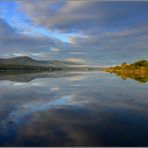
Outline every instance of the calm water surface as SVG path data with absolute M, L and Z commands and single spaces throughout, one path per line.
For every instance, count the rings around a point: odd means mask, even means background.
M 121 78 L 111 74 L 102 72 L 88 72 L 84 73 L 80 72 L 74 73 L 63 73 L 39 74 L 5 75 L 0 77 L 0 146 L 148 146 L 148 83 L 142 83 L 129 79 L 123 81 Z

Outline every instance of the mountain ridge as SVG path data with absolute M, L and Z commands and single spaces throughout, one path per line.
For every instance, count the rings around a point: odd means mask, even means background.
M 0 59 L 0 64 L 6 65 L 4 64 L 9 65 L 9 64 L 12 65 L 10 64 L 17 65 L 22 65 L 37 66 L 49 66 L 64 67 L 76 65 L 82 65 L 81 63 L 71 62 L 64 61 L 52 60 L 46 61 L 40 60 L 36 60 L 30 57 L 26 56 L 19 56 L 21 57 L 16 57 L 4 59 Z

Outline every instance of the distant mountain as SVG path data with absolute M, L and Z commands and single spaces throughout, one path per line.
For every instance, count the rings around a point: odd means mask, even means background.
M 77 65 L 81 65 L 83 64 L 73 62 L 61 61 L 41 61 L 35 60 L 31 58 L 26 56 L 21 56 L 23 57 L 18 57 L 6 59 L 0 59 L 0 64 L 3 65 L 10 65 L 8 64 L 13 65 L 20 65 L 35 66 L 48 66 L 61 67 L 65 67 Z

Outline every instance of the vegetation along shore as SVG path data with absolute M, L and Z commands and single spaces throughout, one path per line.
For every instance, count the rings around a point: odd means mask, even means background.
M 136 62 L 131 64 L 123 63 L 119 66 L 110 67 L 105 69 L 107 72 L 118 74 L 116 75 L 121 76 L 121 78 L 125 80 L 126 78 L 130 78 L 136 80 L 140 82 L 144 82 L 143 83 L 148 81 L 148 61 L 144 60 L 140 60 Z

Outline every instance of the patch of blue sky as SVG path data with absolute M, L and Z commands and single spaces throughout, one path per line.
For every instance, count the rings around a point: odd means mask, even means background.
M 19 14 L 17 9 L 17 5 L 16 3 L 12 1 L 13 2 L 0 2 L 0 11 L 1 9 L 0 16 L 1 18 L 12 27 L 17 29 L 21 28 L 26 27 L 28 19 L 27 16 L 19 11 Z
M 61 41 L 64 43 L 69 43 L 69 38 L 72 37 L 76 37 L 76 36 L 80 37 L 82 35 L 75 33 L 62 33 L 55 31 L 52 30 L 52 31 L 43 27 L 39 26 L 36 26 L 27 24 L 23 24 L 23 25 L 16 27 L 20 29 L 20 33 L 22 33 L 26 35 L 31 36 L 37 37 L 39 36 L 43 37 L 47 37 L 60 40 Z
M 63 42 L 64 43 L 69 43 L 69 39 L 70 37 L 74 37 L 79 36 L 77 37 L 83 36 L 77 33 L 63 33 L 52 30 L 52 31 L 41 26 L 34 25 L 29 19 L 23 12 L 19 11 L 19 14 L 17 8 L 17 3 L 16 3 L 12 1 L 10 2 L 0 2 L 0 11 L 1 9 L 0 17 L 4 19 L 10 26 L 17 29 L 17 30 L 20 34 L 24 34 L 30 36 L 39 37 L 37 36 L 49 37 L 57 39 Z
M 16 11 L 16 3 L 11 1 L 12 2 L 8 2 L 0 1 L 0 17 L 6 19 L 4 20 L 9 20 L 9 18 L 11 18 L 14 14 L 15 9 Z
M 47 37 L 52 38 L 56 40 L 56 39 L 64 43 L 69 43 L 70 41 L 69 39 L 72 37 L 83 37 L 85 36 L 81 34 L 76 32 L 71 32 L 66 33 L 62 32 L 59 32 L 55 30 L 50 30 L 48 27 L 48 29 L 42 26 L 36 25 L 31 22 L 25 13 L 23 13 L 23 11 L 18 10 L 18 4 L 16 2 L 12 1 L 8 2 L 0 2 L 0 8 L 1 12 L 0 13 L 0 17 L 6 21 L 11 27 L 15 28 L 18 33 L 21 34 L 28 36 L 35 37 Z M 63 3 L 59 4 L 61 5 L 51 5 L 55 8 L 53 9 L 58 9 Z
M 69 38 L 72 37 L 82 37 L 82 35 L 78 33 L 63 33 L 52 30 L 47 29 L 41 26 L 38 26 L 30 24 L 26 22 L 16 22 L 15 24 L 15 28 L 16 26 L 18 30 L 19 28 L 20 33 L 30 36 L 38 37 L 39 36 L 43 37 L 47 37 L 60 40 L 61 41 L 64 43 L 69 43 Z

